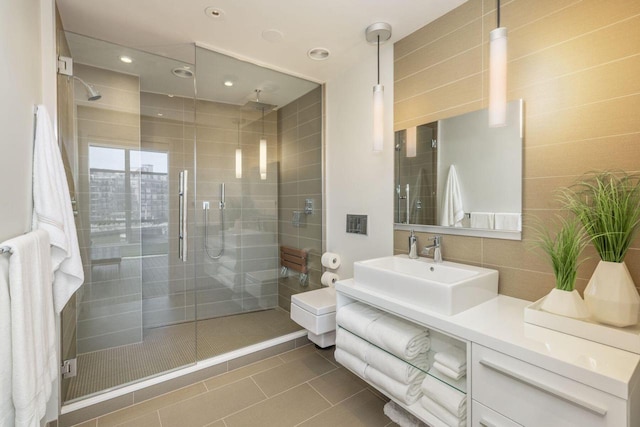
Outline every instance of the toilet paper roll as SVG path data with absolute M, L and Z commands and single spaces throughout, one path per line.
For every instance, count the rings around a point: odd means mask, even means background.
M 336 269 L 340 266 L 341 262 L 340 256 L 338 254 L 330 252 L 326 252 L 322 255 L 321 260 L 321 264 L 325 267 L 331 269 Z
M 328 287 L 334 287 L 336 281 L 339 280 L 339 276 L 337 274 L 329 272 L 324 272 L 321 277 L 321 284 Z

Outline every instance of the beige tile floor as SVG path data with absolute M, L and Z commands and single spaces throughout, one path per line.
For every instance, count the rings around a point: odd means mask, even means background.
M 387 400 L 361 380 L 339 365 L 333 357 L 333 349 L 321 350 L 311 344 L 298 349 L 225 373 L 123 409 L 77 425 L 81 427 L 105 427 L 109 426 L 144 427 L 252 427 L 321 426 L 342 427 L 355 427 L 396 426 L 383 413 L 383 406 Z

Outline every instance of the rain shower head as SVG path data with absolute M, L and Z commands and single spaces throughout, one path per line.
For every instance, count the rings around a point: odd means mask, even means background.
M 81 82 L 84 86 L 86 90 L 87 95 L 87 99 L 90 101 L 96 101 L 100 99 L 101 99 L 102 95 L 90 84 L 88 84 L 80 78 L 76 76 L 73 76 L 74 79 L 76 79 Z
M 256 101 L 249 101 L 242 106 L 240 110 L 247 111 L 258 111 L 262 112 L 267 113 L 278 107 L 276 105 L 260 102 L 259 97 L 259 93 L 262 91 L 258 90 L 255 90 L 256 94 Z

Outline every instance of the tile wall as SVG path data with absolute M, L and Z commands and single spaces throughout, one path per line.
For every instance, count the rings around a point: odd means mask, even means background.
M 443 236 L 443 258 L 499 269 L 500 275 L 499 293 L 529 300 L 538 300 L 554 287 L 554 278 L 548 263 L 530 249 L 532 237 L 531 227 L 536 217 L 548 222 L 559 210 L 553 194 L 557 189 L 569 185 L 584 173 L 595 170 L 612 169 L 636 172 L 640 169 L 640 119 L 640 78 L 640 28 L 640 3 L 633 0 L 605 2 L 595 0 L 573 1 L 542 0 L 538 1 L 513 0 L 502 2 L 501 21 L 508 29 L 508 99 L 524 98 L 525 116 L 523 202 L 523 242 L 453 236 Z M 469 0 L 465 4 L 396 43 L 394 50 L 395 72 L 394 126 L 397 130 L 487 107 L 488 103 L 488 36 L 496 21 L 495 1 L 490 0 Z M 636 284 L 640 286 L 640 242 L 637 238 L 625 259 Z M 590 247 L 586 254 L 591 257 L 579 270 L 577 288 L 583 290 L 597 262 L 597 253 Z M 407 232 L 395 231 L 395 253 L 406 253 Z M 418 239 L 425 241 L 426 236 L 421 232 Z
M 323 215 L 322 184 L 322 87 L 319 87 L 278 110 L 278 143 L 280 164 L 279 175 L 279 194 L 278 198 L 279 214 L 279 244 L 305 250 L 308 254 L 309 277 L 305 283 L 301 284 L 297 273 L 291 271 L 287 277 L 280 277 L 278 283 L 278 305 L 288 311 L 290 307 L 290 295 L 319 288 L 322 271 L 320 261 L 323 245 L 322 219 Z M 306 199 L 311 199 L 313 204 L 313 213 L 309 215 L 301 214 L 299 224 L 293 221 L 294 212 L 304 212 Z

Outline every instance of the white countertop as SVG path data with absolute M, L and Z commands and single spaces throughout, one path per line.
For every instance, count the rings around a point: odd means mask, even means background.
M 336 282 L 336 290 L 340 293 L 365 302 L 400 316 L 456 337 L 485 346 L 624 399 L 628 399 L 632 388 L 640 378 L 640 355 L 537 326 L 524 323 L 524 308 L 532 302 L 500 295 L 491 300 L 453 316 L 443 315 L 426 310 L 418 306 L 377 293 L 350 279 Z

